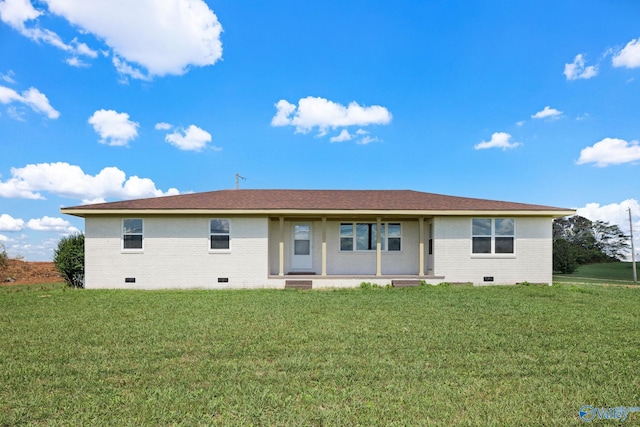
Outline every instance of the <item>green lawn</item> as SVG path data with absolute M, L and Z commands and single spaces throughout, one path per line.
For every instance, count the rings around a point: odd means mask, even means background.
M 583 265 L 579 266 L 575 272 L 571 274 L 562 274 L 554 275 L 554 281 L 561 282 L 575 282 L 577 281 L 598 283 L 599 282 L 605 282 L 612 283 L 621 282 L 621 284 L 640 284 L 633 282 L 632 262 L 614 262 L 612 263 L 602 263 Z M 637 275 L 640 275 L 640 263 L 636 263 Z
M 581 285 L 487 287 L 447 286 L 395 289 L 312 291 L 178 291 L 72 290 L 60 286 L 0 287 L 0 425 L 69 425 L 397 425 L 583 425 L 577 414 L 583 404 L 601 407 L 640 406 L 640 289 Z M 627 424 L 640 424 L 640 413 L 630 414 Z

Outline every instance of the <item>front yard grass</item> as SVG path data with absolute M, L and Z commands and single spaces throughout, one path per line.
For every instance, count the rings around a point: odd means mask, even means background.
M 599 407 L 640 406 L 640 289 L 582 285 L 477 287 L 446 286 L 392 289 L 309 291 L 175 291 L 73 290 L 60 286 L 0 287 L 0 425 L 32 424 L 37 425 L 399 425 L 582 425 L 577 412 L 585 403 Z M 631 414 L 626 423 L 640 423 L 640 414 Z
M 633 281 L 633 264 L 630 262 L 611 262 L 607 263 L 600 263 L 581 265 L 577 268 L 575 272 L 570 274 L 554 274 L 554 282 L 561 282 L 566 283 L 571 282 L 619 284 L 624 285 L 639 285 L 640 283 Z M 640 273 L 640 263 L 636 263 L 637 273 Z

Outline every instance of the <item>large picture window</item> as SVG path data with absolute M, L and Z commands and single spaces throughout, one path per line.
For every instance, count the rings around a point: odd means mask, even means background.
M 511 218 L 477 218 L 472 220 L 472 254 L 515 254 L 515 220 Z
M 377 223 L 340 223 L 340 251 L 375 251 L 377 240 Z M 381 250 L 386 251 L 401 251 L 401 223 L 382 223 L 380 229 Z
M 230 250 L 230 221 L 226 219 L 210 219 L 210 250 Z
M 143 219 L 123 219 L 123 249 L 130 250 L 143 249 Z

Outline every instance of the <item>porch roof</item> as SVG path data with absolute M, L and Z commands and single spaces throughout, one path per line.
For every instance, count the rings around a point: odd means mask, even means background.
M 221 190 L 215 191 L 103 203 L 62 208 L 62 213 L 80 216 L 126 214 L 204 214 L 209 213 L 287 215 L 306 214 L 316 215 L 327 214 L 357 214 L 450 215 L 493 214 L 502 213 L 515 215 L 562 216 L 574 214 L 573 210 L 555 207 L 531 204 L 452 196 L 408 190 Z

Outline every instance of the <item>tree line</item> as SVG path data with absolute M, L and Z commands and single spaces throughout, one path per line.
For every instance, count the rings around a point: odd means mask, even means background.
M 630 250 L 629 237 L 617 225 L 613 225 L 601 220 L 593 221 L 578 215 L 568 217 L 558 218 L 553 221 L 553 271 L 560 273 L 573 273 L 579 265 L 595 263 L 616 262 L 623 260 Z

